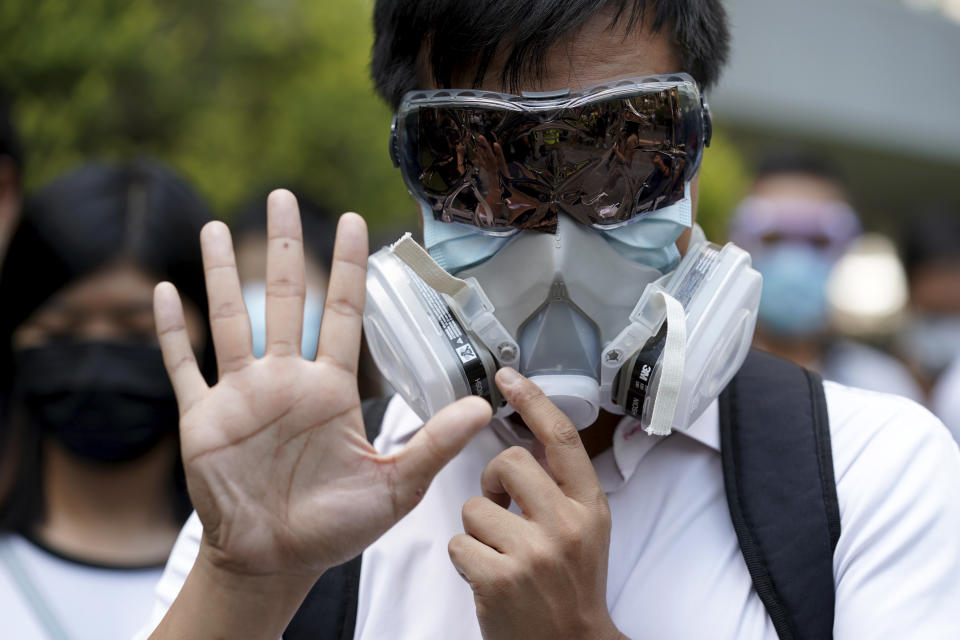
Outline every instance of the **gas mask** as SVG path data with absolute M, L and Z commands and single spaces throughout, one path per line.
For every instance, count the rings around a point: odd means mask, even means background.
M 408 236 L 370 256 L 364 329 L 374 362 L 407 403 L 424 421 L 455 399 L 474 394 L 488 399 L 500 419 L 513 413 L 492 382 L 497 368 L 511 366 L 533 380 L 580 430 L 594 423 L 600 410 L 636 417 L 650 434 L 668 434 L 673 427 L 685 427 L 708 405 L 738 369 L 750 347 L 761 282 L 746 253 L 731 244 L 723 248 L 705 242 L 701 232 L 681 262 L 673 243 L 690 221 L 689 184 L 710 134 L 709 115 L 692 78 L 680 74 L 612 82 L 574 94 L 567 91 L 515 96 L 464 91 L 414 92 L 403 100 L 395 123 L 392 148 L 407 185 L 423 208 L 426 250 Z
M 601 236 L 561 216 L 557 234 L 524 233 L 515 237 L 491 259 L 454 277 L 444 270 L 409 235 L 372 255 L 369 262 L 364 326 L 371 353 L 380 370 L 414 411 L 424 420 L 458 398 L 476 394 L 490 401 L 500 418 L 512 413 L 492 382 L 497 368 L 511 366 L 530 378 L 581 430 L 595 422 L 600 409 L 637 418 L 649 433 L 666 434 L 674 427 L 686 427 L 714 399 L 743 362 L 752 338 L 762 281 L 746 253 L 731 244 L 721 247 L 702 241 L 691 246 L 678 268 L 664 276 L 651 267 L 624 259 Z

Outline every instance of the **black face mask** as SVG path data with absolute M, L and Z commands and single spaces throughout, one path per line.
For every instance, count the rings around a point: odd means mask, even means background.
M 40 347 L 16 350 L 14 354 L 16 386 L 33 420 L 72 452 L 81 457 L 100 462 L 119 462 L 133 459 L 147 452 L 165 436 L 178 428 L 178 414 L 175 396 L 163 365 L 159 347 L 107 342 L 87 342 L 59 341 Z

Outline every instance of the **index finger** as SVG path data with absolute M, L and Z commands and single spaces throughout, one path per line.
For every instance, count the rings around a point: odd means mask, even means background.
M 505 367 L 498 371 L 495 378 L 498 386 L 505 398 L 518 412 L 537 439 L 543 444 L 548 466 L 557 484 L 566 496 L 579 500 L 591 500 L 602 489 L 591 461 L 573 424 L 543 393 L 536 385 L 511 368 Z
M 333 259 L 320 330 L 317 359 L 330 359 L 353 374 L 357 373 L 362 327 L 362 319 L 366 293 L 366 269 L 368 253 L 368 242 L 366 225 L 362 217 L 355 213 L 344 213 L 338 223 Z

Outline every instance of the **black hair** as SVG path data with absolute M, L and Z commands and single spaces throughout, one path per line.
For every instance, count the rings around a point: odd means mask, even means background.
M 404 93 L 419 88 L 420 65 L 424 64 L 438 86 L 449 88 L 453 74 L 466 69 L 474 69 L 474 87 L 481 83 L 494 57 L 503 46 L 509 48 L 500 83 L 510 91 L 517 92 L 524 75 L 542 79 L 548 50 L 564 36 L 574 33 L 600 11 L 609 8 L 614 10 L 610 28 L 625 20 L 627 32 L 642 27 L 656 33 L 668 29 L 682 68 L 673 71 L 687 71 L 706 89 L 715 85 L 729 54 L 729 31 L 726 12 L 720 0 L 377 0 L 374 11 L 375 40 L 372 59 L 372 76 L 378 91 L 395 110 Z
M 905 219 L 900 234 L 900 248 L 901 258 L 908 276 L 912 276 L 919 268 L 935 264 L 960 262 L 960 207 L 941 204 L 925 206 L 917 213 Z
M 845 190 L 846 181 L 841 171 L 827 158 L 821 154 L 810 150 L 799 148 L 779 148 L 766 151 L 760 159 L 755 168 L 755 179 L 759 180 L 763 178 L 787 174 L 797 174 L 815 177 L 832 183 Z
M 300 190 L 290 188 L 297 196 L 300 213 L 305 253 L 313 258 L 328 271 L 332 260 L 337 221 L 328 208 L 309 198 L 299 195 Z M 264 192 L 262 196 L 258 196 L 239 208 L 231 220 L 230 228 L 235 241 L 239 241 L 242 236 L 252 233 L 262 236 L 266 230 L 266 202 L 268 193 Z
M 158 280 L 168 280 L 206 316 L 207 307 L 199 237 L 200 228 L 211 218 L 206 207 L 188 184 L 158 162 L 144 159 L 122 165 L 88 164 L 56 180 L 27 199 L 0 273 L 0 298 L 4 307 L 0 319 L 0 406 L 0 442 L 0 530 L 27 530 L 43 515 L 41 478 L 42 452 L 40 431 L 27 425 L 14 393 L 15 375 L 12 353 L 12 338 L 15 330 L 55 293 L 99 269 L 125 259 Z M 185 518 L 190 508 L 181 469 L 174 470 L 172 487 L 179 516 Z M 197 359 L 209 381 L 216 375 L 212 340 L 207 327 L 204 352 Z
M 11 103 L 5 91 L 0 87 L 0 156 L 5 156 L 11 158 L 18 170 L 22 172 L 23 162 L 23 153 L 20 141 L 12 122 Z

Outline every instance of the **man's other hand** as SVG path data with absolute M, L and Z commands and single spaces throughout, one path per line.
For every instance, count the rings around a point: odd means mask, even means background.
M 584 639 L 599 640 L 623 638 L 610 619 L 605 596 L 611 517 L 606 497 L 576 429 L 559 409 L 534 384 L 511 369 L 501 369 L 496 378 L 498 386 L 544 448 L 545 468 L 525 448 L 512 447 L 491 460 L 481 477 L 482 495 L 465 503 L 462 514 L 465 533 L 452 538 L 448 547 L 452 562 L 473 589 L 481 631 L 486 640 Z M 523 515 L 508 512 L 511 501 L 516 503 Z

